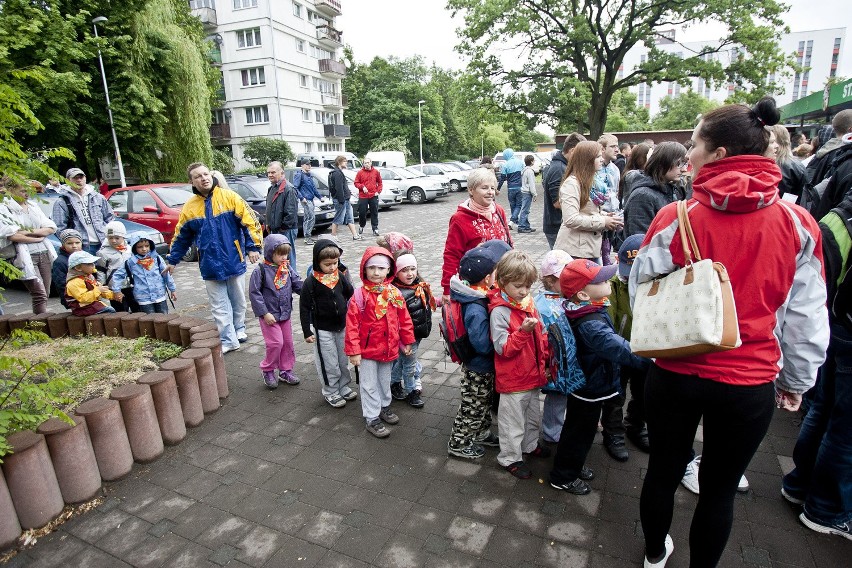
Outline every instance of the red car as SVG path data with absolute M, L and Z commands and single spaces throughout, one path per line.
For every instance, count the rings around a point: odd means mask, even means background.
M 190 184 L 172 183 L 141 185 L 115 189 L 108 192 L 106 196 L 117 216 L 157 229 L 162 233 L 165 242 L 170 243 L 173 237 L 182 207 L 192 195 Z

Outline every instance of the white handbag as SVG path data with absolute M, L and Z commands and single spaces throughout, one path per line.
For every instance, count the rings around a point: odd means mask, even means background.
M 741 345 L 736 308 L 730 281 L 726 268 L 720 263 L 707 259 L 702 259 L 689 222 L 686 201 L 678 201 L 678 225 L 686 261 L 685 266 L 672 273 L 638 285 L 634 302 L 630 346 L 635 355 L 654 358 L 677 358 L 733 349 Z

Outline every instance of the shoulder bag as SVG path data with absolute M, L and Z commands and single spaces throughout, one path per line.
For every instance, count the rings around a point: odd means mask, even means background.
M 709 259 L 702 259 L 689 221 L 686 201 L 678 201 L 678 226 L 685 257 L 685 266 L 669 274 L 639 285 L 635 295 L 630 345 L 634 353 L 640 356 L 665 359 L 685 357 L 733 349 L 741 345 L 736 308 L 729 276 L 724 265 Z

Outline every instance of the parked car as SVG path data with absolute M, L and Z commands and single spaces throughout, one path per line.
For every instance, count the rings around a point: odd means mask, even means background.
M 226 182 L 230 188 L 241 196 L 255 212 L 265 232 L 266 229 L 266 193 L 253 185 L 259 178 L 250 178 L 245 180 L 241 178 L 232 179 L 226 175 Z M 268 182 L 262 179 L 268 187 Z
M 387 209 L 396 204 L 401 203 L 402 197 L 399 186 L 395 181 L 383 181 L 382 186 L 382 191 L 379 195 L 379 209 Z M 343 173 L 353 184 L 350 189 L 354 189 L 353 198 L 354 196 L 353 208 L 357 207 L 358 190 L 354 188 L 354 180 L 358 170 L 344 169 Z
M 166 183 L 131 186 L 111 190 L 105 195 L 112 205 L 115 214 L 122 218 L 154 228 L 160 231 L 167 243 L 171 243 L 182 207 L 191 196 L 192 184 Z
M 334 164 L 337 157 L 343 154 L 347 159 L 347 168 L 354 170 L 362 167 L 362 163 L 355 154 L 348 152 L 310 152 L 297 155 L 294 162 L 299 166 L 305 160 L 309 160 L 313 167 L 320 167 L 329 168 Z
M 248 190 L 252 191 L 256 199 L 260 199 L 263 203 L 264 221 L 265 223 L 266 202 L 266 198 L 270 184 L 267 178 L 255 177 L 241 176 L 235 181 L 228 181 L 230 187 L 241 194 L 246 190 L 243 186 L 248 186 Z M 330 225 L 334 215 L 334 209 L 331 202 L 315 205 L 315 229 L 321 229 Z M 284 168 L 286 183 L 292 183 L 293 175 L 298 168 Z M 303 233 L 303 227 L 304 215 L 301 206 L 297 209 L 299 218 L 298 223 L 299 234 Z
M 385 181 L 392 181 L 398 184 L 402 198 L 412 203 L 423 203 L 448 194 L 448 183 L 438 181 L 421 173 L 415 173 L 405 168 L 378 168 L 384 182 Z
M 469 166 L 474 169 L 480 167 L 482 163 L 481 159 L 477 158 L 476 159 L 472 159 L 465 162 Z
M 472 170 L 473 167 L 466 163 L 458 161 L 448 161 L 442 163 L 456 167 L 462 171 Z
M 543 164 L 540 156 L 535 153 L 530 152 L 516 151 L 513 157 L 518 158 L 523 164 L 526 155 L 533 155 L 533 165 L 531 166 L 536 175 L 540 173 L 543 166 Z M 493 161 L 495 168 L 498 173 L 506 161 L 502 152 L 499 152 L 495 154 Z
M 328 185 L 328 179 L 331 169 L 324 167 L 312 167 L 311 174 L 317 186 L 318 191 L 325 199 L 331 200 Z M 357 205 L 357 190 L 354 186 L 353 179 L 347 177 L 351 196 L 350 201 L 353 205 L 353 213 L 356 220 L 358 216 Z M 290 180 L 298 168 L 285 168 L 285 177 Z M 330 224 L 334 216 L 334 206 L 330 203 L 330 215 L 326 224 Z
M 421 165 L 419 164 L 408 167 L 428 175 L 445 175 L 449 180 L 449 191 L 460 191 L 467 186 L 467 177 L 470 170 L 463 171 L 457 167 L 441 163 L 428 163 Z

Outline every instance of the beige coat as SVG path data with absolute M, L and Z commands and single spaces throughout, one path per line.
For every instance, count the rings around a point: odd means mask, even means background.
M 563 219 L 553 248 L 563 250 L 575 258 L 595 259 L 601 257 L 602 232 L 605 227 L 605 219 L 598 206 L 589 200 L 584 207 L 580 210 L 580 187 L 577 178 L 573 175 L 568 177 L 560 187 L 560 202 Z

